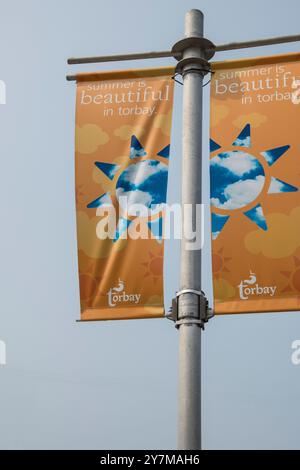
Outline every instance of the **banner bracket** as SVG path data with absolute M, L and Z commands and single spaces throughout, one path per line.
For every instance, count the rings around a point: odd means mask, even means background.
M 182 75 L 179 73 L 175 73 L 172 77 L 173 80 L 177 83 L 183 86 L 183 82 L 179 81 L 176 77 L 178 76 L 176 75 Z
M 199 291 L 194 289 L 184 289 L 176 293 L 176 297 L 172 299 L 172 305 L 167 316 L 168 319 L 175 322 L 175 326 L 177 329 L 183 324 L 195 324 L 200 326 L 204 331 L 205 325 L 214 315 L 213 310 L 209 308 L 207 299 L 203 291 Z M 190 316 L 188 315 L 184 318 L 179 319 L 178 312 L 178 300 L 180 296 L 187 294 L 193 294 L 198 296 L 198 317 Z

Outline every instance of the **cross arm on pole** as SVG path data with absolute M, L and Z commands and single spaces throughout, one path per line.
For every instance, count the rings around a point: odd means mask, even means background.
M 240 42 L 236 42 L 225 44 L 223 44 L 216 46 L 216 52 L 220 52 L 240 49 L 249 48 L 259 47 L 273 45 L 295 42 L 300 41 L 300 34 L 295 34 L 297 35 L 282 36 L 262 39 L 249 41 Z
M 66 61 L 69 65 L 80 64 L 96 63 L 118 61 L 140 60 L 143 59 L 152 59 L 159 58 L 172 57 L 175 55 L 170 51 L 154 51 L 150 52 L 135 53 L 114 55 L 99 56 L 78 58 L 70 58 Z
M 79 58 L 69 58 L 67 62 L 70 65 L 96 63 L 101 63 L 119 61 L 125 61 L 147 59 L 164 58 L 173 57 L 178 60 L 182 57 L 182 52 L 170 51 L 153 51 L 151 52 L 147 52 L 124 54 L 100 56 L 85 57 Z M 294 34 L 296 35 L 282 36 L 262 39 L 240 42 L 236 42 L 221 44 L 215 46 L 215 52 L 221 52 L 248 48 L 252 48 L 287 43 L 296 42 L 300 41 L 300 34 Z M 67 80 L 76 80 L 76 76 L 68 76 Z

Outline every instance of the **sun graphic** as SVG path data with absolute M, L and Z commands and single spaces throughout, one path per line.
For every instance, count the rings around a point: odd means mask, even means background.
M 298 191 L 297 188 L 283 181 L 273 177 L 270 169 L 275 162 L 280 158 L 289 150 L 290 146 L 286 145 L 262 152 L 256 156 L 250 153 L 251 146 L 251 129 L 250 124 L 247 124 L 232 145 L 234 149 L 223 151 L 220 152 L 221 146 L 211 139 L 210 142 L 210 150 L 212 154 L 210 162 L 211 203 L 212 209 L 212 233 L 213 239 L 217 238 L 232 214 L 236 211 L 240 211 L 263 230 L 268 230 L 267 224 L 259 198 L 264 193 L 270 194 L 281 193 L 286 193 Z
M 162 277 L 163 271 L 163 250 L 159 250 L 161 251 L 156 255 L 155 255 L 151 252 L 149 252 L 149 259 L 147 262 L 143 262 L 142 264 L 146 269 L 146 273 L 144 274 L 144 278 L 151 277 L 153 282 L 156 283 L 158 279 Z
M 113 242 L 117 242 L 126 231 L 131 223 L 138 218 L 136 214 L 135 205 L 137 204 L 142 205 L 150 216 L 148 226 L 153 238 L 160 242 L 162 241 L 162 214 L 166 201 L 168 171 L 168 167 L 167 163 L 170 155 L 170 145 L 168 145 L 158 152 L 155 159 L 147 157 L 147 153 L 135 135 L 132 135 L 129 158 L 124 165 L 101 162 L 95 162 L 96 167 L 111 181 L 107 191 L 89 204 L 87 208 L 112 207 L 118 206 L 119 210 L 119 216 Z
M 284 292 L 295 292 L 299 294 L 300 296 L 300 261 L 297 257 L 293 256 L 294 264 L 294 270 L 288 271 L 281 271 L 281 274 L 287 278 L 288 279 L 288 283 L 286 287 L 281 291 Z
M 227 257 L 226 258 L 223 254 L 224 249 L 222 246 L 217 252 L 213 252 L 212 255 L 212 265 L 215 279 L 219 279 L 221 275 L 225 272 L 230 272 L 230 271 L 227 267 L 228 262 L 233 258 Z

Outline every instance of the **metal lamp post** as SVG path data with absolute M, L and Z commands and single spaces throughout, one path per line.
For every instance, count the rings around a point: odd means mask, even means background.
M 202 180 L 202 147 L 203 77 L 210 72 L 209 61 L 216 52 L 264 46 L 300 41 L 300 35 L 296 35 L 225 44 L 215 46 L 208 40 L 203 37 L 203 29 L 204 19 L 202 11 L 193 9 L 187 12 L 185 22 L 185 38 L 175 44 L 171 51 L 147 52 L 107 56 L 68 59 L 68 64 L 81 64 L 172 57 L 178 61 L 176 73 L 181 74 L 183 78 L 183 139 L 182 184 L 183 233 L 181 252 L 180 283 L 180 290 L 172 304 L 172 314 L 168 317 L 173 319 L 179 331 L 179 408 L 178 431 L 178 449 L 183 450 L 196 450 L 201 449 L 201 331 L 211 315 L 206 298 L 201 290 L 201 248 L 190 250 L 190 241 L 186 236 L 187 228 L 190 224 L 185 209 L 189 205 L 192 209 L 193 217 L 195 221 L 197 205 L 201 204 Z M 76 75 L 68 75 L 67 80 L 76 81 Z

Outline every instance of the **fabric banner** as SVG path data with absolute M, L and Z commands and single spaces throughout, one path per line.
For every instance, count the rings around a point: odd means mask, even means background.
M 214 294 L 215 314 L 287 311 L 300 310 L 300 92 L 300 53 L 287 55 L 217 63 L 213 65 L 214 74 L 211 86 L 211 138 L 210 147 L 212 243 Z
M 165 68 L 82 74 L 77 76 L 76 131 L 76 195 L 78 254 L 81 309 L 81 321 L 159 317 L 164 316 L 163 287 L 163 215 L 166 199 L 174 82 L 172 78 L 174 68 Z

